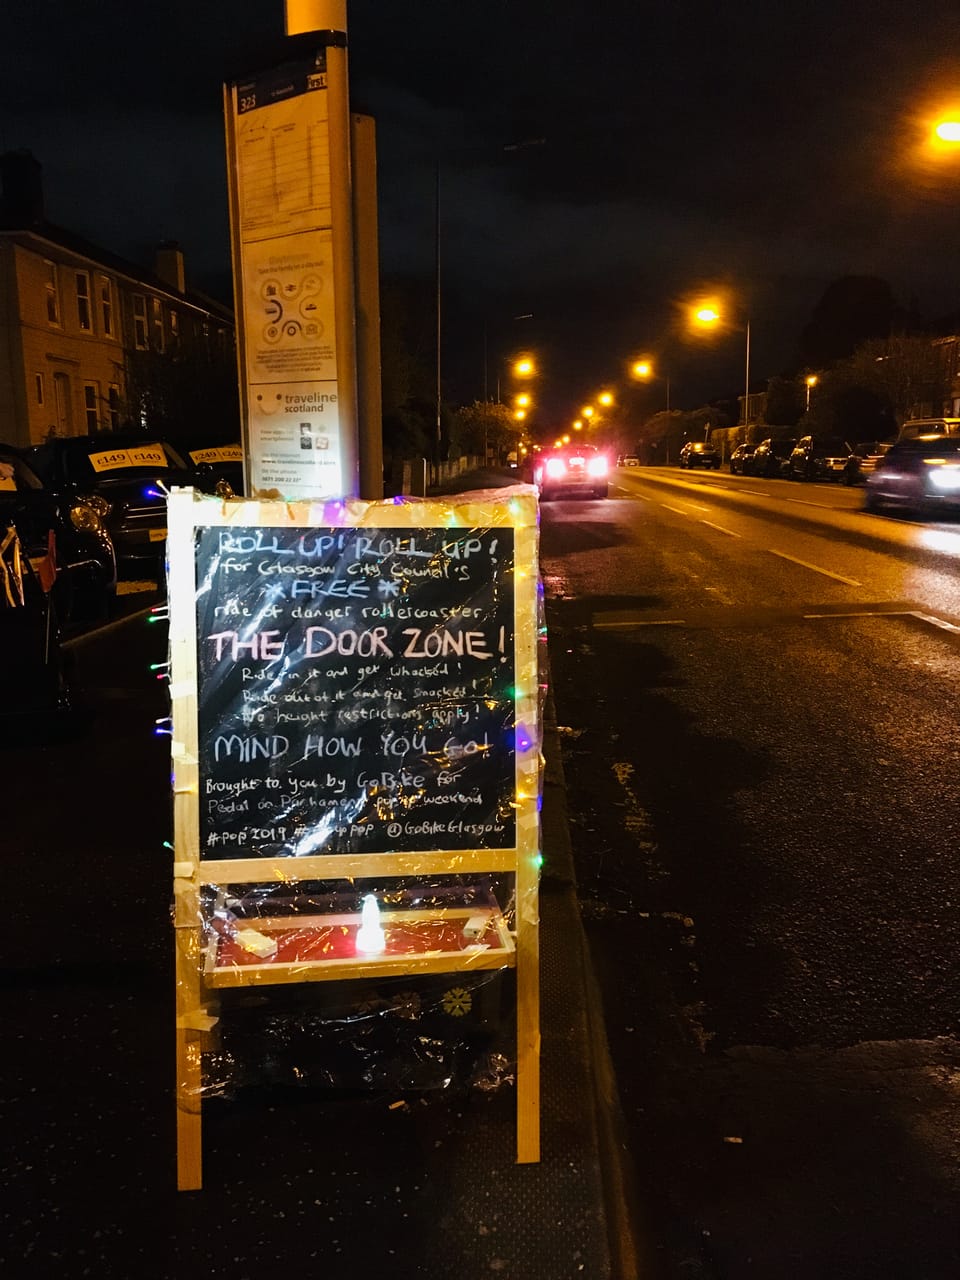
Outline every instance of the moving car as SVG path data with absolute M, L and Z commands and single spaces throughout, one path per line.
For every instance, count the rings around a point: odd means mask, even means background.
M 638 456 L 631 454 L 624 455 L 621 461 L 621 465 L 626 468 L 634 468 L 640 465 Z
M 64 622 L 105 615 L 110 612 L 116 592 L 117 569 L 113 543 L 97 509 L 77 495 L 60 495 L 49 490 L 19 452 L 10 446 L 0 445 L 0 533 L 8 527 L 15 528 L 23 554 L 41 575 L 45 589 L 53 592 L 60 617 Z
M 765 478 L 783 478 L 787 473 L 791 455 L 797 443 L 796 439 L 778 439 L 767 438 L 758 445 L 752 461 L 752 474 Z
M 925 435 L 898 441 L 889 449 L 866 479 L 865 511 L 877 511 L 887 507 L 901 508 L 923 515 L 946 509 L 960 509 L 960 436 Z
M 720 469 L 721 459 L 719 451 L 711 444 L 700 441 L 691 441 L 684 445 L 680 452 L 679 467 L 691 469 L 697 467 L 708 469 Z
M 752 473 L 754 456 L 757 449 L 757 445 L 744 443 L 737 446 L 732 453 L 729 460 L 729 469 L 731 474 L 739 474 L 744 475 Z
M 788 473 L 791 478 L 806 481 L 826 480 L 850 482 L 849 478 L 856 468 L 856 460 L 851 445 L 838 437 L 823 437 L 805 436 L 798 441 L 788 460 Z
M 166 493 L 172 485 L 194 486 L 196 475 L 181 455 L 168 443 L 149 435 L 121 434 L 57 438 L 27 451 L 27 458 L 47 487 L 68 501 L 82 501 L 96 511 L 113 541 L 116 555 L 122 567 L 146 563 L 153 569 L 163 559 L 167 529 Z
M 566 493 L 579 493 L 598 498 L 605 498 L 608 493 L 609 462 L 606 456 L 593 446 L 582 444 L 573 444 L 543 450 L 538 454 L 534 469 L 534 483 L 539 487 L 541 500 L 546 501 Z

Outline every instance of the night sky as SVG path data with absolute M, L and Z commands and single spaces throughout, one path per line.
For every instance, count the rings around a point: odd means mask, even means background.
M 461 401 L 483 396 L 484 370 L 492 394 L 503 356 L 528 344 L 542 356 L 541 402 L 562 419 L 602 385 L 619 381 L 631 356 L 653 353 L 672 384 L 672 401 L 689 407 L 743 386 L 743 323 L 750 317 L 755 377 L 781 372 L 796 362 L 798 333 L 827 284 L 844 274 L 876 274 L 889 281 L 900 300 L 929 318 L 960 312 L 960 154 L 932 157 L 925 142 L 931 118 L 960 102 L 960 13 L 954 0 L 930 0 L 918 9 L 899 0 L 668 2 L 539 0 L 349 0 L 351 105 L 377 119 L 382 271 L 429 276 L 434 262 L 434 169 L 440 160 L 445 393 Z M 283 0 L 163 0 L 152 6 L 109 0 L 92 4 L 7 0 L 0 43 L 0 147 L 32 150 L 44 168 L 47 217 L 124 256 L 146 262 L 156 241 L 179 240 L 192 284 L 229 298 L 229 250 L 223 152 L 222 81 L 244 69 L 283 58 Z M 679 321 L 681 301 L 711 284 L 726 289 L 731 328 L 709 346 L 684 338 Z

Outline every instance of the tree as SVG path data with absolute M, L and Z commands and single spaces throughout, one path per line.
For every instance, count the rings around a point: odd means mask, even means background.
M 522 432 L 521 424 L 516 420 L 508 406 L 495 402 L 485 402 L 475 401 L 472 405 L 461 407 L 454 413 L 451 428 L 452 443 L 466 453 L 487 457 L 492 451 L 499 457 L 515 448 Z
M 125 426 L 137 429 L 143 427 L 183 447 L 233 443 L 239 440 L 241 431 L 236 361 L 232 347 L 197 341 L 161 352 L 153 350 L 128 352 L 125 374 L 126 394 Z
M 949 392 L 950 377 L 942 349 L 929 338 L 921 336 L 898 336 L 863 343 L 850 358 L 839 363 L 822 378 L 811 406 L 811 411 L 802 421 L 801 428 L 814 434 L 838 434 L 853 442 L 885 438 L 895 433 L 905 419 L 932 411 L 939 412 Z
M 772 425 L 795 426 L 804 412 L 805 388 L 797 379 L 779 376 L 769 378 L 767 389 L 766 421 Z
M 874 276 L 847 276 L 834 281 L 827 287 L 802 332 L 800 341 L 802 362 L 809 367 L 820 369 L 850 356 L 865 342 L 871 339 L 887 338 L 904 319 L 904 314 L 887 282 Z

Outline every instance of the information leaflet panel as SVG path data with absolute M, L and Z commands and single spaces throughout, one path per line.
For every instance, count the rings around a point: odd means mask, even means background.
M 229 526 L 195 530 L 200 839 L 200 859 L 292 858 L 326 854 L 513 848 L 517 841 L 515 801 L 517 734 L 515 709 L 514 530 L 510 528 L 278 528 Z

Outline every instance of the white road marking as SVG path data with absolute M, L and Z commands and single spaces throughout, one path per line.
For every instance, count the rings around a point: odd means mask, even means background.
M 666 509 L 678 514 L 690 518 L 688 512 L 665 503 L 659 504 Z
M 729 536 L 740 538 L 744 535 L 740 534 L 718 525 L 708 520 L 701 519 L 700 523 L 705 525 Z
M 843 511 L 852 510 L 854 509 L 843 506 L 837 506 L 833 504 L 822 503 L 787 497 L 785 501 L 800 505 L 805 505 L 814 507 L 819 509 Z
M 913 611 L 910 616 L 916 617 L 918 619 L 936 627 L 956 634 L 960 634 L 960 627 L 946 621 L 935 616 L 922 613 L 918 611 Z
M 683 626 L 687 624 L 685 619 L 646 620 L 632 618 L 625 620 L 621 618 L 607 622 L 594 618 L 593 623 L 594 629 L 613 629 L 627 627 L 658 626 Z
M 772 549 L 767 549 L 769 553 L 808 569 L 844 583 L 856 587 L 861 587 L 862 583 L 818 566 L 814 565 L 782 552 Z

